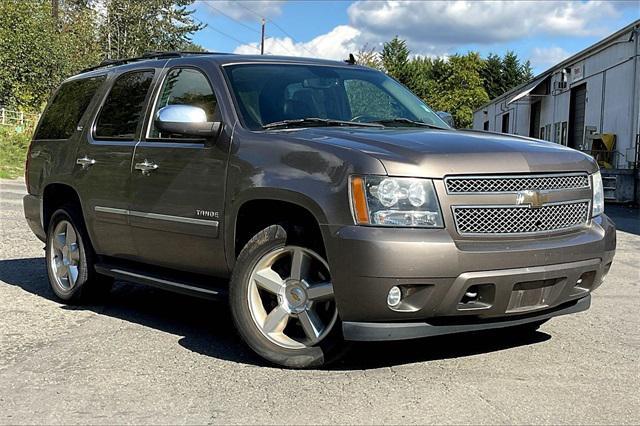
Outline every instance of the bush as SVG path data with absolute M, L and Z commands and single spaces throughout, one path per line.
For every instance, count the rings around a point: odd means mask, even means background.
M 23 175 L 26 155 L 31 138 L 31 131 L 25 131 L 19 132 L 10 127 L 0 127 L 0 178 L 15 178 Z

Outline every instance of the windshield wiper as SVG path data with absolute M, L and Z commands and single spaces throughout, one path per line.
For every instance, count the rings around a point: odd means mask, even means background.
M 360 127 L 374 127 L 379 128 L 383 127 L 382 123 L 371 123 L 355 122 L 342 120 L 318 118 L 311 117 L 311 118 L 294 119 L 277 121 L 263 125 L 262 128 L 266 130 L 293 127 L 309 127 L 313 126 L 318 127 L 345 126 Z
M 385 126 L 395 124 L 407 124 L 411 126 L 418 127 L 426 127 L 443 130 L 447 129 L 432 124 L 424 123 L 426 122 L 417 121 L 402 117 L 398 117 L 391 119 L 377 120 L 372 123 L 380 124 Z

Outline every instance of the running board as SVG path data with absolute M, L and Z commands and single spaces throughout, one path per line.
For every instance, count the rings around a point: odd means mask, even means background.
M 158 288 L 169 291 L 211 300 L 226 300 L 227 296 L 227 289 L 220 287 L 210 287 L 190 282 L 184 282 L 171 279 L 161 278 L 136 269 L 101 263 L 95 265 L 95 269 L 98 273 L 126 281 Z M 215 283 L 215 277 L 210 280 Z

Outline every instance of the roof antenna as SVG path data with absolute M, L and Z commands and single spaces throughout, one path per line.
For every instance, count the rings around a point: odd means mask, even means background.
M 347 64 L 354 65 L 356 64 L 356 60 L 353 54 L 351 53 L 350 52 L 348 59 L 344 60 Z

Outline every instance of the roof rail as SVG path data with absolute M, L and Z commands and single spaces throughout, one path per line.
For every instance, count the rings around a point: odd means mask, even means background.
M 83 73 L 107 67 L 117 66 L 140 61 L 155 59 L 163 59 L 178 58 L 193 55 L 209 55 L 224 54 L 226 53 L 214 52 L 181 51 L 153 51 L 149 52 L 145 52 L 142 56 L 129 58 L 117 59 L 106 59 L 96 66 L 85 68 L 79 72 Z

